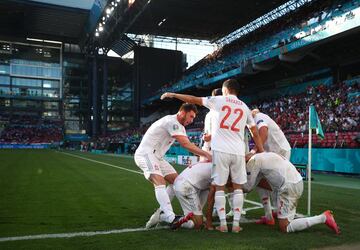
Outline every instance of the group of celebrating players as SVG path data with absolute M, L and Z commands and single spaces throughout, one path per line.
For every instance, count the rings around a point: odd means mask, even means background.
M 223 83 L 222 88 L 213 91 L 212 96 L 202 97 L 173 93 L 164 93 L 160 99 L 175 98 L 185 102 L 181 106 L 177 114 L 165 116 L 152 124 L 145 134 L 134 156 L 136 165 L 143 171 L 145 178 L 154 185 L 156 199 L 160 206 L 145 225 L 148 229 L 162 222 L 169 223 L 172 230 L 180 227 L 198 229 L 203 226 L 209 230 L 213 230 L 212 216 L 214 206 L 220 223 L 215 229 L 221 232 L 229 232 L 226 214 L 226 202 L 225 189 L 227 191 L 233 218 L 231 232 L 238 233 L 242 230 L 239 223 L 243 210 L 244 194 L 256 189 L 264 208 L 265 214 L 256 223 L 274 225 L 277 218 L 280 231 L 287 233 L 303 230 L 317 224 L 325 224 L 337 234 L 341 233 L 331 211 L 327 210 L 318 216 L 296 218 L 296 211 L 297 202 L 303 193 L 303 182 L 302 177 L 290 160 L 291 148 L 279 126 L 268 116 L 255 109 L 251 111 L 245 103 L 238 99 L 239 85 L 235 79 L 228 79 Z M 164 158 L 165 154 L 176 139 L 183 148 L 201 157 L 199 163 L 189 166 L 178 175 L 176 171 Z M 190 142 L 186 134 L 185 126 L 191 124 L 197 115 L 197 105 L 204 106 L 210 110 L 206 116 L 203 139 L 205 142 L 202 149 Z M 171 205 L 171 200 L 176 196 L 179 201 L 183 211 L 183 216 L 176 216 Z M 247 134 L 250 134 L 256 146 L 249 151 Z M 203 215 L 203 207 L 207 203 L 206 219 Z

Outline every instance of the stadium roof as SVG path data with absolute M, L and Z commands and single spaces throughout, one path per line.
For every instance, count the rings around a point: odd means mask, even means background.
M 250 22 L 258 17 L 263 15 L 275 8 L 288 1 L 286 0 L 253 0 L 249 1 L 229 0 L 224 0 L 220 1 L 216 0 L 152 0 L 145 10 L 141 13 L 130 27 L 127 33 L 140 34 L 146 34 L 197 39 L 212 40 L 221 37 Z
M 26 0 L 0 0 L 0 33 L 2 37 L 6 36 L 11 37 L 19 37 L 24 38 L 28 37 L 41 39 L 65 41 L 70 42 L 77 43 L 84 33 L 84 28 L 89 16 L 89 11 L 95 0 L 84 0 L 80 1 L 64 0 L 38 0 L 34 1 Z

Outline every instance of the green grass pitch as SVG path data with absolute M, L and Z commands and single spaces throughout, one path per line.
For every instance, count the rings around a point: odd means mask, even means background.
M 333 210 L 337 221 L 342 231 L 341 236 L 336 236 L 324 225 L 318 225 L 302 232 L 290 234 L 279 233 L 277 226 L 273 227 L 251 224 L 243 224 L 244 231 L 238 234 L 216 232 L 203 230 L 199 231 L 181 229 L 174 232 L 167 229 L 148 231 L 128 232 L 82 237 L 9 241 L 1 241 L 1 239 L 7 237 L 63 233 L 103 231 L 144 227 L 147 220 L 157 206 L 152 186 L 142 175 L 105 165 L 99 162 L 115 165 L 123 168 L 139 171 L 131 157 L 119 157 L 67 151 L 68 153 L 94 160 L 90 161 L 52 150 L 0 150 L 0 245 L 0 249 L 304 249 L 341 246 L 341 249 L 360 248 L 360 179 L 323 175 L 315 175 L 312 192 L 312 214 L 318 214 L 327 209 Z M 299 204 L 298 212 L 306 214 L 306 188 Z M 264 212 L 259 209 L 249 211 L 246 218 L 258 218 Z M 247 199 L 258 201 L 257 194 L 250 194 Z M 174 210 L 180 214 L 180 206 L 174 201 Z M 182 167 L 178 167 L 179 173 Z

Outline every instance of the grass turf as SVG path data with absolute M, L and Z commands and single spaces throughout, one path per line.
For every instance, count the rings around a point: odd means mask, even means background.
M 0 238 L 4 237 L 56 233 L 106 230 L 143 227 L 148 218 L 157 206 L 152 186 L 146 181 L 142 175 L 77 158 L 56 151 L 46 150 L 0 150 Z M 360 186 L 360 179 L 316 174 L 312 192 L 313 203 L 312 208 L 313 214 L 318 214 L 327 209 L 332 209 L 343 234 L 337 237 L 324 225 L 318 225 L 305 231 L 291 234 L 283 234 L 279 232 L 277 226 L 271 227 L 249 224 L 243 224 L 244 231 L 239 234 L 223 233 L 207 231 L 181 230 L 174 232 L 165 229 L 155 231 L 139 232 L 57 239 L 46 239 L 6 242 L 0 242 L 0 249 L 159 249 L 304 249 L 355 244 L 360 244 L 359 234 L 360 230 L 360 196 L 358 190 Z M 73 152 L 67 152 L 102 162 L 138 171 L 138 169 L 131 158 Z M 298 213 L 306 213 L 306 191 L 299 203 Z M 262 214 L 262 210 L 253 210 L 248 213 L 247 218 L 256 218 Z M 351 182 L 350 187 L 326 186 L 336 183 L 344 184 Z M 248 199 L 257 200 L 257 194 L 249 194 Z M 180 214 L 179 206 L 176 201 L 173 208 Z M 180 173 L 182 167 L 177 167 Z

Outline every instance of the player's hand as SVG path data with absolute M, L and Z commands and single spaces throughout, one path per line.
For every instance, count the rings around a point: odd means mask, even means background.
M 206 134 L 203 135 L 203 139 L 205 142 L 209 142 L 211 139 L 211 134 L 204 133 Z
M 210 153 L 206 152 L 206 158 L 207 158 L 209 162 L 212 162 L 212 155 Z
M 174 93 L 169 92 L 165 92 L 167 93 L 162 94 L 160 98 L 162 100 L 164 100 L 166 98 L 173 98 L 174 97 Z
M 247 163 L 250 159 L 255 153 L 249 153 L 245 155 L 245 160 Z

